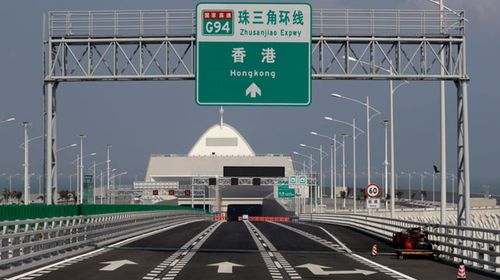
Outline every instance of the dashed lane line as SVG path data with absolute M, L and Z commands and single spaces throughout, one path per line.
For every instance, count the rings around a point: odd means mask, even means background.
M 342 254 L 351 259 L 357 262 L 367 266 L 390 277 L 397 279 L 416 280 L 416 279 L 378 263 L 353 253 L 350 249 L 337 238 L 326 230 L 322 228 L 333 239 L 340 244 L 331 244 L 333 243 L 324 239 L 304 231 L 297 228 L 274 222 L 269 222 L 271 223 L 284 228 L 308 238 L 316 242 L 337 252 L 342 252 Z
M 171 280 L 175 278 L 182 270 L 188 263 L 198 250 L 204 243 L 215 231 L 223 222 L 219 221 L 213 224 L 212 224 L 205 229 L 186 243 L 181 248 L 171 255 L 143 277 L 141 278 L 144 280 Z
M 47 273 L 49 273 L 85 260 L 100 255 L 109 251 L 115 247 L 119 247 L 134 241 L 169 230 L 180 226 L 195 222 L 202 221 L 202 218 L 197 220 L 178 222 L 173 223 L 161 229 L 146 233 L 133 237 L 126 239 L 110 245 L 106 248 L 102 248 L 80 255 L 58 262 L 29 271 L 6 279 L 7 280 L 30 280 Z M 39 273 L 43 273 L 39 275 Z
M 245 220 L 244 223 L 251 235 L 271 276 L 274 279 L 303 279 L 282 255 L 266 237 L 251 223 Z

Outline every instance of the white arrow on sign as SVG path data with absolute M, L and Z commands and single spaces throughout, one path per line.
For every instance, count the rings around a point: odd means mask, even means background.
M 100 271 L 114 271 L 122 266 L 129 264 L 137 264 L 137 263 L 127 260 L 116 260 L 118 261 L 113 261 L 103 262 L 100 264 L 108 264 L 108 265 L 100 269 Z
M 233 273 L 233 267 L 244 267 L 244 265 L 242 265 L 230 262 L 219 262 L 221 263 L 217 263 L 206 265 L 209 266 L 217 266 L 218 268 L 217 272 L 220 273 Z
M 366 276 L 377 273 L 378 272 L 365 270 L 357 269 L 352 270 L 336 271 L 325 271 L 325 269 L 331 269 L 331 267 L 314 264 L 308 263 L 309 264 L 305 264 L 301 265 L 295 267 L 298 268 L 304 268 L 309 269 L 310 272 L 315 275 L 330 275 L 351 274 L 362 274 Z
M 250 95 L 251 98 L 255 98 L 257 95 L 261 96 L 261 89 L 254 83 L 252 83 L 246 90 L 246 96 Z

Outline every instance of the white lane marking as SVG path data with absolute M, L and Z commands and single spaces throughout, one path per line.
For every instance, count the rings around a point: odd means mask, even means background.
M 316 226 L 318 227 L 322 230 L 330 237 L 334 240 L 345 250 L 349 253 L 352 253 L 352 250 L 350 249 L 342 242 L 336 237 L 329 232 L 327 230 L 320 226 Z
M 307 232 L 294 227 L 288 226 L 280 223 L 272 222 L 268 222 L 270 223 L 284 228 L 303 236 L 309 239 L 337 252 L 344 252 L 337 247 L 339 246 L 333 246 L 333 244 L 328 244 L 327 240 L 318 237 Z
M 283 268 L 279 262 L 278 261 L 274 261 L 275 266 L 279 269 L 282 269 Z
M 28 276 L 46 269 L 66 264 L 82 258 L 96 254 L 109 249 L 107 248 L 101 248 L 81 255 L 79 255 L 71 258 L 52 264 L 45 266 L 39 268 L 10 278 L 5 278 L 8 280 L 17 280 Z M 199 220 L 188 221 L 179 223 L 175 223 L 164 228 L 147 233 L 142 234 L 138 236 L 132 237 L 122 241 L 113 244 L 107 247 L 113 247 L 120 246 L 127 243 L 159 233 L 165 231 L 172 229 L 176 227 L 195 222 L 201 221 L 204 219 L 197 219 Z
M 365 258 L 351 252 L 345 254 L 344 255 L 353 259 L 359 262 L 360 263 L 373 268 L 393 278 L 398 278 L 402 277 L 405 279 L 412 280 L 416 280 L 416 279 L 395 270 L 391 269 L 386 266 L 380 264 Z M 271 223 L 282 227 L 287 228 L 293 231 L 297 230 L 296 232 L 305 236 L 306 236 L 306 232 L 296 229 L 296 228 L 277 223 L 273 222 L 269 222 Z M 397 276 L 390 275 L 391 272 L 397 275 Z M 329 247 L 321 242 L 317 241 L 318 242 L 323 245 Z M 338 247 L 333 250 L 338 251 Z M 343 247 L 348 249 L 348 247 L 344 245 L 346 247 Z M 334 239 L 338 240 L 338 238 Z
M 391 272 L 405 279 L 412 280 L 417 280 L 407 275 L 392 269 L 388 267 L 381 264 L 375 262 L 363 257 L 356 254 L 351 254 L 351 256 L 355 257 L 367 263 L 371 264 L 380 268 Z
M 254 241 L 257 246 L 269 272 L 273 279 L 283 279 L 283 276 L 288 276 L 290 279 L 291 274 L 298 275 L 298 274 L 293 267 L 291 267 L 287 260 L 283 257 L 269 240 L 264 236 L 260 230 L 251 223 L 247 221 L 243 221 L 245 225 L 249 231 Z M 274 274 L 273 272 L 278 272 L 278 268 L 283 271 L 279 272 L 280 276 Z M 275 252 L 273 257 L 268 256 L 271 251 Z M 302 279 L 299 275 L 299 277 L 295 279 Z M 266 247 L 262 246 L 266 244 L 268 245 Z M 269 254 L 264 254 L 267 252 Z
M 100 271 L 114 271 L 125 265 L 129 264 L 130 265 L 138 265 L 136 264 L 138 263 L 127 260 L 116 260 L 118 261 L 113 261 L 101 262 L 101 264 L 108 264 L 108 265 L 100 269 Z
M 181 271 L 195 254 L 195 253 L 203 244 L 215 231 L 222 223 L 222 221 L 220 221 L 210 225 L 186 243 L 178 250 L 157 266 L 145 276 L 141 279 L 145 279 L 150 275 L 155 275 L 155 279 L 174 279 Z

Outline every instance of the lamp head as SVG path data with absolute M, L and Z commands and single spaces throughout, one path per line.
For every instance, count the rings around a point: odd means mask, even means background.
M 15 121 L 15 118 L 13 117 L 11 118 L 10 118 L 4 121 L 6 122 Z
M 72 144 L 68 147 L 76 147 L 77 145 L 75 142 L 74 144 Z
M 95 153 L 91 153 L 90 156 L 94 156 L 98 153 L 93 152 Z
M 299 153 L 295 151 L 293 151 L 293 155 L 294 154 L 298 155 Z
M 314 132 L 310 132 L 311 135 L 318 135 L 318 133 Z
M 302 147 L 306 147 L 308 145 L 302 144 L 298 144 Z
M 327 116 L 323 118 L 326 120 L 334 121 L 333 120 L 333 119 L 334 118 L 330 117 Z
M 333 97 L 342 98 L 343 96 L 339 94 L 335 93 L 332 93 L 331 96 Z

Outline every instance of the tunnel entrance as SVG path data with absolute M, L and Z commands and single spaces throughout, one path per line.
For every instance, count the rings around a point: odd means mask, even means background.
M 243 216 L 241 215 L 246 214 L 250 216 L 262 216 L 262 205 L 228 205 L 227 208 L 227 220 L 230 221 L 236 221 L 238 220 L 238 216 Z

